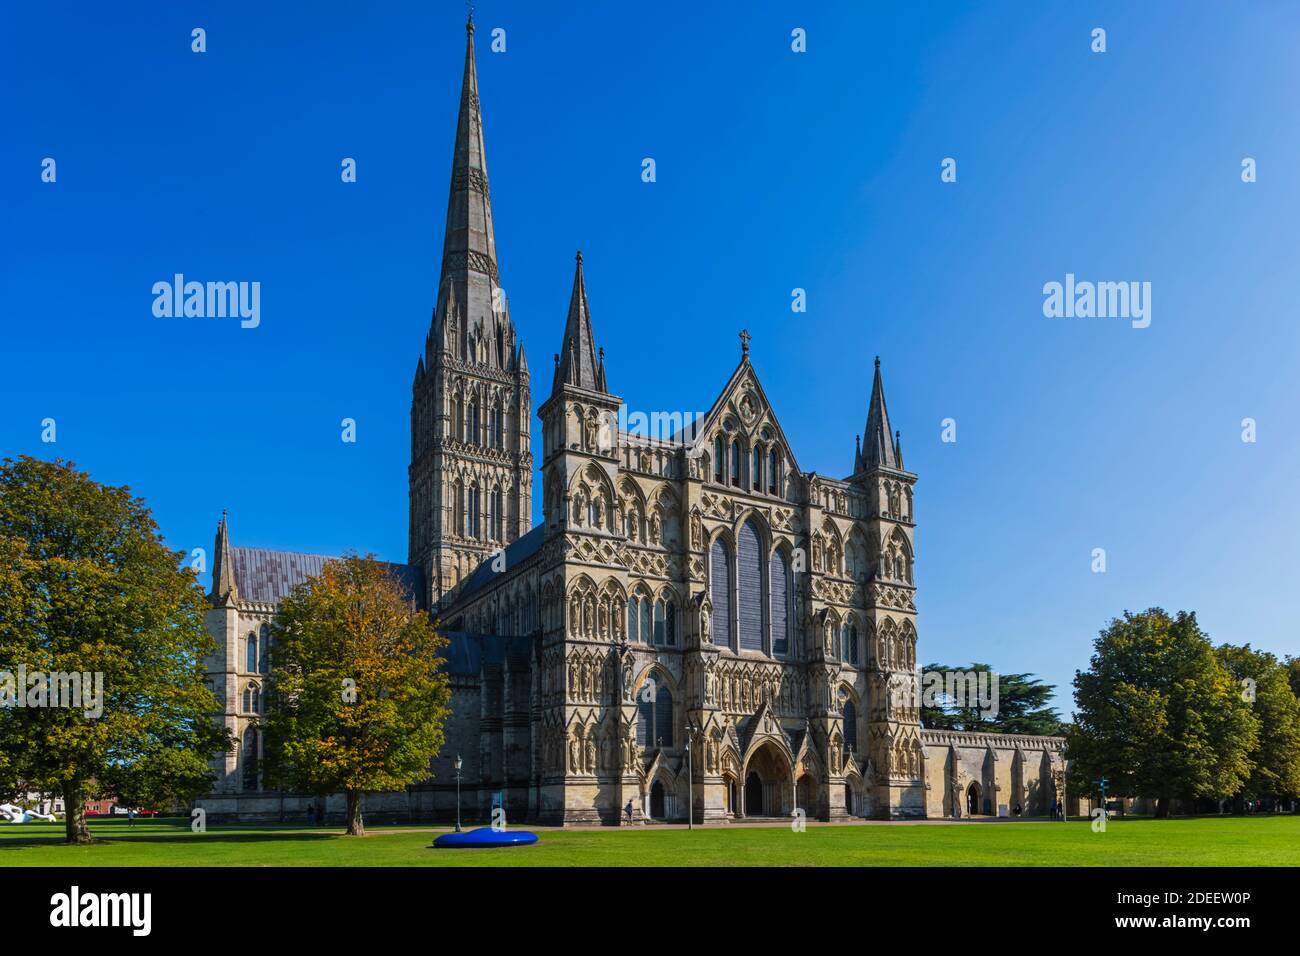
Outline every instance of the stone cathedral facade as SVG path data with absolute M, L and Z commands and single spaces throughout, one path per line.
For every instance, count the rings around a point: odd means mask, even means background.
M 499 802 L 510 819 L 559 824 L 628 823 L 693 818 L 704 823 L 805 814 L 812 819 L 993 815 L 1009 805 L 1044 814 L 1053 798 L 1063 742 L 1048 738 L 924 731 L 918 722 L 914 475 L 905 468 L 899 434 L 891 429 L 879 359 L 869 390 L 863 381 L 865 427 L 842 479 L 803 469 L 751 362 L 749 336 L 742 332 L 739 360 L 709 411 L 670 434 L 649 436 L 618 429 L 621 400 L 611 388 L 578 254 L 564 328 L 538 411 L 540 460 L 533 460 L 530 368 L 501 288 L 471 23 L 464 66 L 440 278 L 434 312 L 412 383 L 408 563 L 392 570 L 450 638 L 447 659 L 453 693 L 446 751 L 433 762 L 430 780 L 400 794 L 369 795 L 367 813 L 404 819 L 449 818 L 456 804 L 455 757 L 463 758 L 462 800 L 468 817 L 483 818 Z M 207 667 L 239 747 L 220 762 L 217 790 L 201 803 L 217 818 L 299 817 L 316 798 L 264 791 L 259 777 L 261 686 L 268 662 L 267 626 L 280 599 L 328 560 L 321 556 L 231 546 L 225 516 L 218 529 L 209 625 L 221 646 Z M 532 527 L 532 480 L 540 466 L 542 522 Z

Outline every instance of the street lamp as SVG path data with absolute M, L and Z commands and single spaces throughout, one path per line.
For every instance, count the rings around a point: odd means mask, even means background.
M 462 767 L 463 763 L 460 754 L 457 754 L 454 763 L 454 767 L 457 786 L 457 814 L 455 832 L 462 832 L 460 815 L 461 803 L 461 785 Z

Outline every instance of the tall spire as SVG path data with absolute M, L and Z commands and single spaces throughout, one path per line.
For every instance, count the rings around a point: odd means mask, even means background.
M 855 474 L 873 468 L 880 467 L 901 470 L 901 461 L 890 424 L 884 395 L 879 356 L 875 360 L 875 370 L 867 420 L 861 448 L 857 453 L 854 470 Z
M 607 392 L 603 356 L 603 350 L 598 354 L 595 344 L 585 286 L 581 251 L 576 254 L 575 276 L 562 345 L 556 370 L 553 391 L 566 384 L 592 391 Z
M 227 514 L 224 510 L 217 530 L 214 550 L 213 581 L 212 594 L 219 604 L 238 599 L 232 555 L 229 539 Z
M 441 334 L 435 338 L 440 345 L 452 338 L 458 343 L 458 357 L 468 357 L 467 344 L 471 338 L 497 342 L 501 324 L 508 328 L 510 322 L 502 297 L 493 293 L 500 285 L 474 49 L 474 25 L 471 17 L 466 26 L 467 38 L 460 104 L 455 139 L 435 324 Z M 450 337 L 442 327 L 450 312 L 459 328 Z M 490 350 L 492 364 L 501 364 L 500 350 Z

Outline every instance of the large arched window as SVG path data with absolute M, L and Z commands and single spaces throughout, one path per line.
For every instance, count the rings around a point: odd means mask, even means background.
M 665 747 L 674 747 L 673 734 L 673 698 L 670 690 L 665 686 L 658 689 L 654 703 L 655 711 L 655 723 L 654 721 L 656 743 Z
M 725 455 L 723 438 L 720 436 L 715 437 L 714 446 L 714 479 L 721 484 L 724 480 L 725 466 Z
M 499 403 L 494 406 L 492 414 L 493 446 L 498 449 L 502 449 L 505 447 L 504 424 L 503 411 Z
M 641 640 L 648 644 L 652 643 L 653 637 L 653 624 L 652 620 L 653 610 L 653 603 L 650 597 L 646 596 L 641 599 L 640 604 L 640 611 L 641 617 L 640 624 Z
M 855 666 L 858 662 L 858 655 L 856 645 L 856 628 L 851 621 L 847 620 L 840 626 L 840 650 L 842 654 L 842 659 Z
M 260 672 L 267 675 L 270 671 L 270 655 L 269 650 L 270 632 L 270 628 L 268 624 L 263 624 L 260 629 Z
M 465 512 L 464 489 L 463 483 L 458 479 L 453 486 L 454 527 L 462 532 L 467 531 Z
M 724 539 L 718 538 L 713 543 L 710 550 L 710 597 L 712 604 L 712 627 L 714 643 L 720 646 L 732 646 L 732 631 L 730 553 Z
M 741 451 L 739 441 L 733 439 L 731 449 L 731 460 L 730 483 L 734 486 L 740 486 L 741 480 Z
M 259 771 L 258 760 L 258 735 L 256 729 L 251 726 L 245 732 L 243 738 L 243 789 L 247 791 L 253 791 L 258 789 L 258 775 Z
M 478 445 L 480 441 L 480 420 L 479 403 L 477 398 L 473 398 L 470 402 L 467 426 L 466 443 Z
M 627 610 L 627 628 L 628 640 L 632 643 L 636 643 L 640 642 L 638 622 L 639 624 L 639 599 L 635 596 L 629 599 Z
M 788 606 L 790 592 L 789 581 L 789 566 L 785 555 L 779 550 L 773 553 L 769 563 L 770 613 L 774 654 L 784 655 L 789 653 L 789 623 L 790 617 Z
M 667 686 L 654 675 L 638 694 L 637 739 L 641 748 L 673 747 L 673 697 Z
M 781 458 L 775 446 L 769 453 L 768 481 L 769 489 L 769 493 L 776 495 L 780 494 L 781 464 Z
M 661 598 L 655 603 L 654 614 L 654 643 L 658 645 L 676 646 L 675 626 L 675 611 L 674 602 L 669 598 Z
M 250 673 L 256 673 L 258 669 L 258 640 L 255 634 L 250 632 L 247 637 L 246 642 L 246 671 Z
M 479 486 L 475 484 L 470 487 L 468 498 L 468 505 L 466 517 L 466 528 L 465 532 L 468 537 L 478 538 L 480 533 L 481 496 Z
M 762 447 L 757 445 L 752 452 L 752 471 L 751 480 L 754 491 L 763 491 L 763 461 L 764 457 Z
M 857 721 L 856 708 L 851 700 L 846 700 L 843 707 L 844 740 L 846 754 L 856 750 L 857 742 Z
M 762 574 L 762 540 L 757 526 L 753 520 L 748 520 L 742 527 L 739 535 L 737 573 L 738 584 L 739 648 L 749 650 L 764 651 L 763 628 Z

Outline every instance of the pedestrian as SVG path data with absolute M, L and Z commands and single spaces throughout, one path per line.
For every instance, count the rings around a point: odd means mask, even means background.
M 127 812 L 128 820 L 128 827 L 133 827 L 134 823 L 134 808 L 129 807 Z
M 630 798 L 624 808 L 627 821 L 630 823 L 633 817 L 633 803 Z

